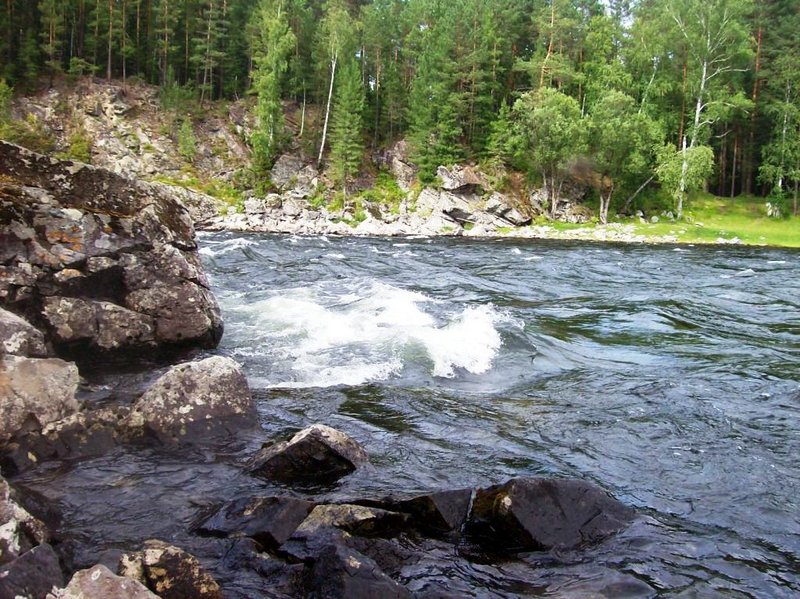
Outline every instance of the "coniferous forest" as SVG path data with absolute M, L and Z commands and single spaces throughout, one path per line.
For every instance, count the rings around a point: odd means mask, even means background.
M 325 158 L 343 184 L 356 175 L 364 154 L 402 138 L 409 140 L 421 180 L 432 179 L 437 165 L 475 159 L 525 172 L 546 190 L 554 213 L 568 166 L 591 173 L 600 197 L 600 220 L 605 221 L 610 204 L 619 209 L 641 187 L 655 180 L 675 198 L 678 215 L 688 191 L 703 188 L 723 197 L 746 193 L 772 196 L 795 208 L 800 175 L 800 91 L 796 82 L 800 68 L 800 3 L 790 0 L 327 0 L 7 0 L 1 10 L 0 78 L 20 93 L 62 75 L 136 80 L 190 91 L 200 103 L 254 95 L 258 127 L 250 140 L 256 168 L 267 170 L 290 138 L 283 107 L 286 100 L 318 111 L 311 135 L 321 163 Z M 303 133 L 303 122 L 293 123 L 292 134 Z

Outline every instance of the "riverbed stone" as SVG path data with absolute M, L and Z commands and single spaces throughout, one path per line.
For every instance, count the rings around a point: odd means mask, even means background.
M 116 575 L 104 565 L 99 564 L 90 568 L 76 572 L 64 589 L 58 589 L 47 595 L 46 599 L 158 599 L 158 595 L 152 592 L 140 582 L 130 578 Z
M 471 502 L 473 493 L 472 489 L 455 489 L 435 492 L 399 501 L 391 501 L 387 504 L 388 508 L 404 512 L 411 516 L 410 521 L 414 527 L 426 534 L 436 535 L 460 531 L 466 520 Z
M 56 358 L 39 359 L 8 355 L 2 355 L 0 359 L 0 445 L 5 444 L 13 435 L 25 430 L 38 429 L 45 424 L 56 421 L 76 411 L 79 407 L 75 396 L 79 378 L 78 370 L 75 365 Z
M 268 497 L 258 497 L 240 498 L 225 505 L 198 527 L 198 532 L 217 536 L 246 536 L 252 538 L 267 548 L 274 549 L 285 543 L 314 508 L 314 504 L 308 501 L 291 497 Z
M 255 407 L 246 379 L 240 366 L 232 359 L 220 356 L 215 356 L 205 359 L 173 366 L 152 385 L 134 404 L 128 423 L 133 428 L 140 425 L 163 443 L 202 441 L 209 436 L 222 432 L 229 432 L 257 422 Z
M 311 599 L 373 599 L 379 597 L 383 599 L 410 599 L 414 596 L 410 591 L 392 579 L 381 570 L 375 561 L 353 549 L 337 544 L 326 546 L 316 557 L 306 575 L 306 598 Z
M 509 552 L 560 549 L 574 549 L 599 542 L 624 528 L 633 520 L 634 510 L 618 501 L 602 489 L 588 482 L 574 479 L 518 478 L 503 484 L 477 490 L 467 525 L 467 533 L 480 544 L 490 549 Z
M 359 467 L 368 463 L 368 456 L 362 447 L 354 440 L 343 432 L 321 424 L 315 424 L 297 433 L 287 442 L 281 442 L 260 450 L 251 461 L 249 470 L 253 475 L 281 482 L 290 483 L 294 482 L 328 484 L 354 471 Z
M 56 553 L 49 544 L 42 544 L 22 554 L 12 561 L 0 567 L 0 598 L 7 599 L 39 599 L 45 597 L 54 587 L 58 588 L 64 586 L 64 576 Z
M 11 354 L 26 357 L 48 357 L 49 353 L 43 333 L 19 316 L 4 309 L 0 308 L 0 354 Z
M 142 551 L 123 555 L 119 565 L 119 574 L 140 582 L 163 599 L 223 599 L 223 594 L 218 583 L 214 579 L 200 564 L 197 558 L 177 547 L 160 540 L 147 540 Z

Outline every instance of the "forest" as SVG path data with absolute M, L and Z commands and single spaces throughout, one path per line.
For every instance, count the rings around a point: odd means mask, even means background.
M 320 163 L 325 161 L 344 187 L 358 175 L 368 153 L 403 138 L 409 141 L 421 181 L 433 181 L 437 165 L 468 161 L 520 171 L 545 189 L 554 214 L 564 182 L 577 175 L 591 182 L 600 199 L 599 219 L 605 223 L 610 207 L 624 212 L 637 191 L 656 181 L 674 200 L 679 217 L 689 191 L 703 188 L 723 197 L 750 194 L 769 196 L 773 205 L 796 213 L 800 170 L 800 94 L 795 81 L 800 69 L 800 2 L 791 0 L 169 0 L 7 0 L 0 14 L 0 76 L 5 94 L 29 90 L 63 76 L 137 80 L 184 92 L 200 103 L 253 95 L 258 126 L 251 138 L 255 171 L 265 173 L 293 135 L 308 138 Z M 287 123 L 284 107 L 288 101 L 301 108 L 299 123 Z M 306 128 L 306 107 L 314 107 L 320 118 Z

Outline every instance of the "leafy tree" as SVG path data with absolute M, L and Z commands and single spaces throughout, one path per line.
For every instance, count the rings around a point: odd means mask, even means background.
M 607 91 L 593 107 L 590 124 L 590 144 L 596 168 L 599 176 L 597 186 L 600 198 L 599 218 L 601 223 L 607 223 L 609 209 L 614 191 L 648 170 L 655 146 L 660 138 L 658 127 L 645 115 L 638 111 L 635 100 L 631 97 L 618 91 Z
M 336 181 L 342 186 L 342 191 L 346 197 L 348 183 L 358 171 L 364 151 L 362 135 L 363 123 L 363 114 L 365 103 L 364 92 L 358 67 L 354 60 L 349 60 L 342 69 L 337 87 L 333 119 L 331 142 L 331 163 Z
M 687 147 L 684 137 L 684 146 L 679 150 L 669 143 L 661 148 L 658 153 L 657 177 L 662 186 L 673 195 L 677 217 L 682 218 L 683 208 L 688 192 L 701 188 L 712 172 L 714 156 L 713 151 L 710 147 L 703 145 L 692 147 Z
M 586 150 L 586 123 L 582 118 L 579 104 L 575 99 L 555 89 L 545 87 L 525 94 L 514 104 L 513 111 L 516 134 L 520 140 L 517 152 L 517 159 L 519 163 L 526 166 L 530 175 L 540 175 L 547 194 L 552 219 L 556 217 L 562 187 L 571 163 Z

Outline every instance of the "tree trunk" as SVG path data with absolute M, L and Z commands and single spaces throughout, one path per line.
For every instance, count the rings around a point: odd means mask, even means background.
M 331 59 L 331 78 L 329 92 L 327 100 L 323 131 L 319 153 L 317 167 L 321 168 L 326 139 L 329 119 L 332 95 L 333 94 L 335 74 L 338 56 L 334 55 Z
M 737 172 L 737 166 L 739 143 L 738 134 L 734 139 L 733 157 L 732 164 L 731 186 L 730 191 L 730 198 L 733 199 L 735 195 L 735 191 Z
M 107 46 L 107 80 L 110 80 L 112 75 L 112 57 L 113 35 L 113 18 L 114 0 L 109 0 L 109 24 Z

